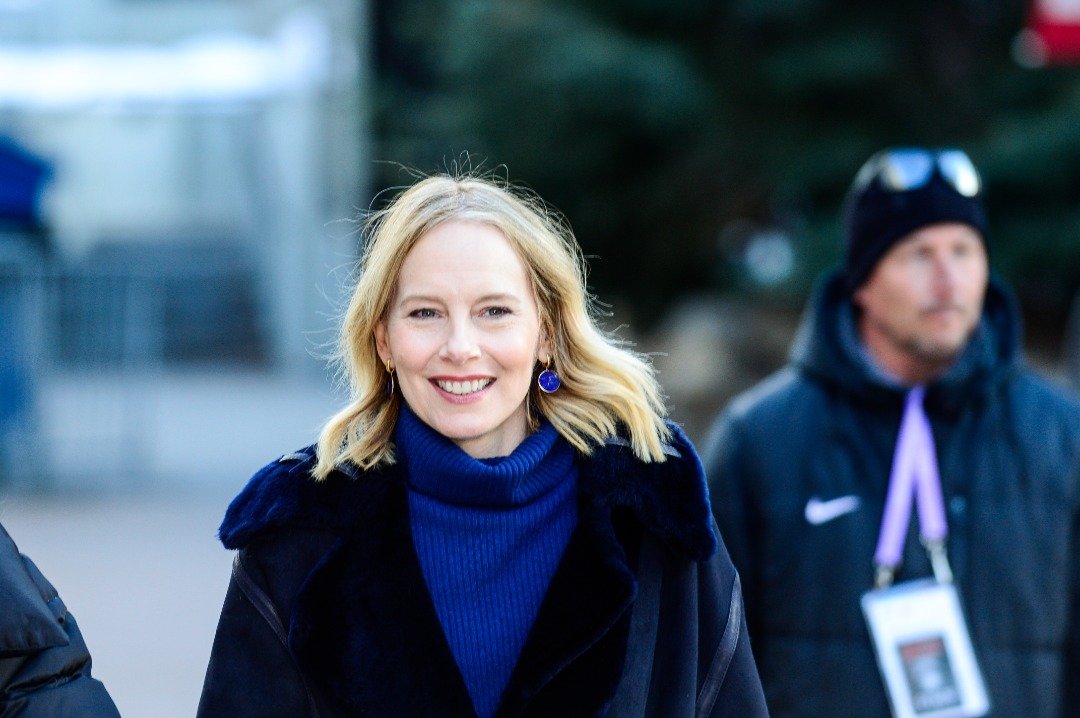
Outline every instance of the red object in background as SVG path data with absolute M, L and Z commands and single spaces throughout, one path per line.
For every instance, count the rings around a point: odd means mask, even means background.
M 1080 0 L 1031 0 L 1026 29 L 1018 36 L 1015 52 L 1018 61 L 1029 66 L 1080 64 Z

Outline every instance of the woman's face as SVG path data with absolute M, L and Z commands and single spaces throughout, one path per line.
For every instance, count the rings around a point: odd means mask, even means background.
M 525 437 L 527 430 L 526 400 L 536 363 L 551 356 L 547 340 L 542 334 L 536 300 L 524 264 L 501 231 L 487 224 L 451 219 L 430 230 L 418 240 L 404 260 L 387 316 L 374 329 L 379 358 L 393 362 L 401 395 L 419 418 L 475 458 L 509 455 Z

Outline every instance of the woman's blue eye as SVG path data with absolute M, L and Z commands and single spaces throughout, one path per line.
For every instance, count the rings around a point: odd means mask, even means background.
M 506 307 L 497 306 L 495 307 L 489 307 L 483 310 L 483 315 L 494 318 L 504 316 L 511 313 L 510 309 Z
M 410 312 L 409 316 L 423 319 L 428 318 L 432 318 L 436 316 L 435 310 L 428 308 L 420 308 L 422 309 L 417 309 Z

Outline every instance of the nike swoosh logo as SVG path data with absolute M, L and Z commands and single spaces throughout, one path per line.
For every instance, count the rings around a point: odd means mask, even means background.
M 824 501 L 815 496 L 807 502 L 804 513 L 807 522 L 813 525 L 820 525 L 826 523 L 858 509 L 860 502 L 859 496 L 847 495 Z

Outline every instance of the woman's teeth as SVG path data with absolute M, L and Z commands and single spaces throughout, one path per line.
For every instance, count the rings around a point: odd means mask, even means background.
M 493 380 L 489 379 L 479 379 L 470 381 L 451 381 L 437 380 L 437 385 L 445 392 L 457 395 L 463 395 L 478 392 L 487 386 Z

